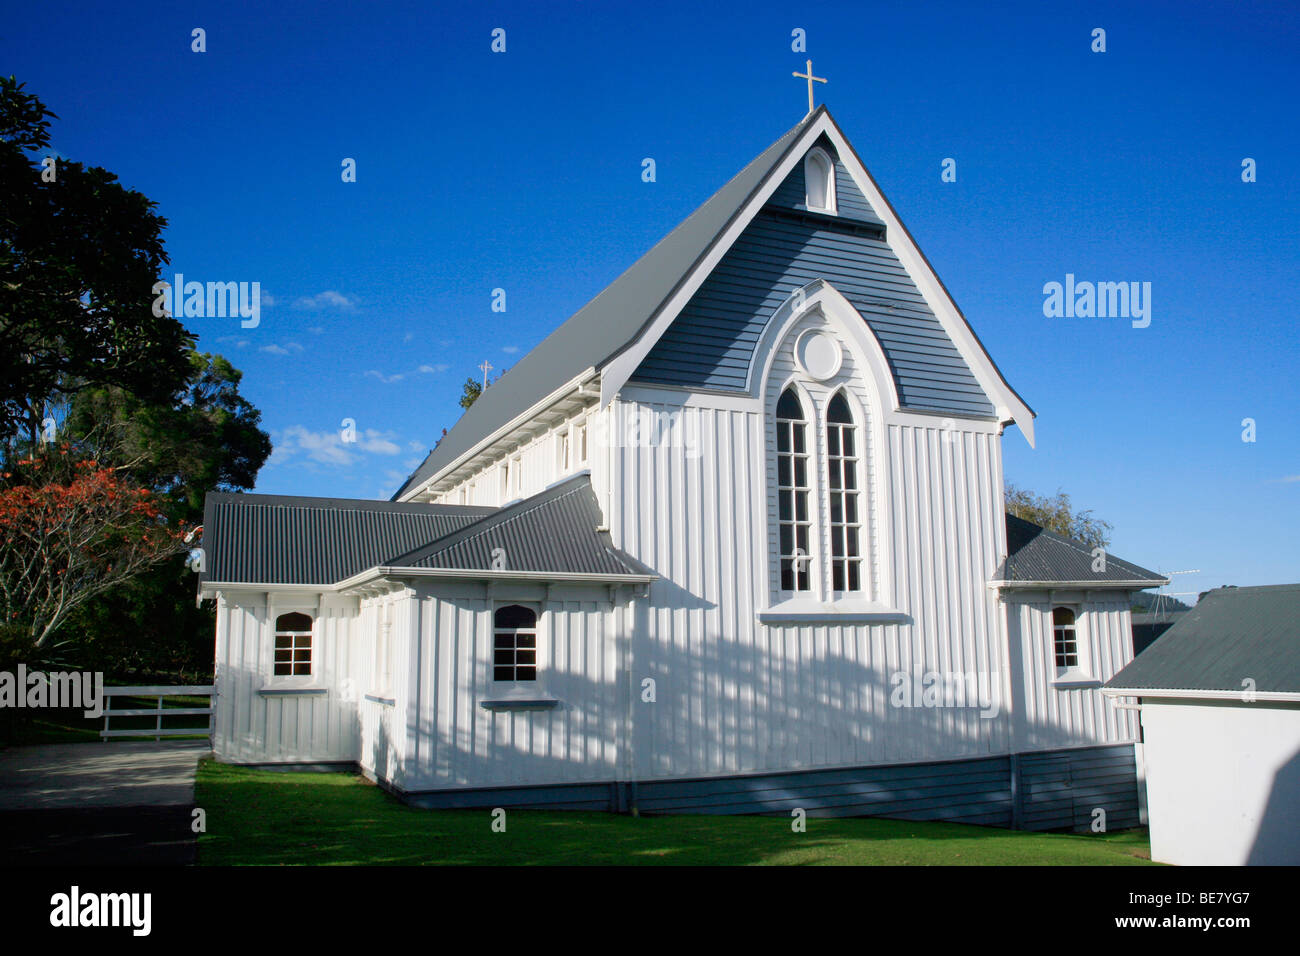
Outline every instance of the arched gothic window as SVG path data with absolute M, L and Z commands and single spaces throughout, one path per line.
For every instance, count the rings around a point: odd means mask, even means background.
M 830 526 L 832 589 L 837 592 L 862 590 L 861 519 L 858 458 L 858 441 L 853 418 L 843 392 L 836 392 L 827 408 L 826 445 Z
M 779 534 L 780 586 L 783 591 L 799 592 L 810 590 L 809 564 L 811 559 L 810 534 L 810 474 L 807 433 L 807 416 L 798 395 L 793 388 L 787 388 L 778 401 L 776 409 L 777 480 Z
M 804 169 L 806 189 L 806 205 L 808 209 L 834 214 L 836 210 L 834 168 L 828 155 L 821 148 L 814 148 L 808 152 L 804 162 Z

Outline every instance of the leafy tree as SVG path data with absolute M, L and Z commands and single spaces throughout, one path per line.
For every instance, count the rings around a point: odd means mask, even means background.
M 187 352 L 194 337 L 171 316 L 153 314 L 153 287 L 167 259 L 160 236 L 167 221 L 154 212 L 155 204 L 140 193 L 123 187 L 109 171 L 62 159 L 51 168 L 31 153 L 48 148 L 51 112 L 11 76 L 0 80 L 0 341 L 0 438 L 9 439 L 23 431 L 31 445 L 37 443 L 48 402 L 96 385 L 124 387 L 146 401 L 167 402 L 189 375 Z
M 168 525 L 157 499 L 149 490 L 131 485 L 99 461 L 80 457 L 66 444 L 15 463 L 20 472 L 2 475 L 13 482 L 0 492 L 0 611 L 6 624 L 24 628 L 33 650 L 42 648 L 76 608 L 182 551 L 184 528 Z
M 1067 537 L 1080 541 L 1092 547 L 1108 547 L 1111 524 L 1093 516 L 1092 510 L 1075 511 L 1069 494 L 1059 490 L 1054 497 L 1040 496 L 1007 482 L 1005 493 L 1005 506 L 1009 513 Z
M 96 455 L 135 482 L 166 498 L 173 505 L 173 517 L 194 522 L 201 521 L 204 497 L 208 491 L 233 491 L 253 488 L 257 474 L 272 450 L 268 434 L 260 429 L 261 413 L 237 391 L 243 376 L 224 356 L 189 352 L 189 377 L 177 401 L 154 405 L 119 387 L 103 386 L 82 390 L 72 401 L 63 426 L 64 435 L 82 447 L 94 447 Z
M 191 526 L 201 522 L 205 492 L 250 490 L 272 447 L 268 436 L 260 427 L 260 412 L 237 392 L 243 374 L 221 356 L 191 353 L 191 377 L 179 400 L 169 405 L 148 405 L 120 388 L 100 388 L 84 391 L 75 398 L 64 425 L 65 434 L 85 446 L 92 446 L 123 475 L 157 493 L 173 520 Z M 211 677 L 214 619 L 212 607 L 196 605 L 196 575 L 179 555 L 100 595 L 73 615 L 66 630 L 75 634 L 81 665 L 104 670 L 120 678 L 138 682 L 203 683 Z
M 463 388 L 463 393 L 459 401 L 460 406 L 464 409 L 469 409 L 483 391 L 483 386 L 476 380 L 472 376 L 465 381 Z

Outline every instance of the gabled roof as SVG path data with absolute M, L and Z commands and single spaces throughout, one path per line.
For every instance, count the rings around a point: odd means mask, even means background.
M 758 199 L 774 191 L 798 157 L 790 155 L 822 134 L 833 137 L 867 198 L 894 238 L 889 244 L 964 355 L 981 388 L 994 400 L 995 414 L 1018 424 L 1032 446 L 1034 414 L 1010 386 L 864 165 L 823 104 L 776 141 L 610 285 L 527 354 L 496 383 L 486 389 L 394 495 L 395 501 L 487 442 L 513 422 L 522 422 L 530 410 L 600 374 L 602 403 L 609 402 L 668 326 L 703 276 L 703 266 L 713 264 L 735 240 L 727 235 L 743 226 L 745 217 L 757 214 Z
M 1154 587 L 1168 583 L 1168 578 L 1107 553 L 1104 571 L 1093 571 L 1094 557 L 1090 546 L 1048 530 L 1034 523 L 1007 513 L 1006 526 L 1008 554 L 994 575 L 994 581 L 1009 586 L 1035 584 L 1062 584 L 1096 586 L 1110 586 L 1133 584 L 1139 587 Z
M 589 369 L 598 368 L 636 336 L 740 211 L 781 160 L 805 126 L 826 110 L 823 106 L 800 122 L 744 168 L 722 188 L 579 311 L 537 345 L 479 397 L 394 495 L 395 500 L 470 450 L 474 445 Z
M 329 585 L 438 538 L 493 512 L 493 508 L 385 502 L 367 500 L 247 494 L 211 493 L 206 496 L 202 542 L 206 566 L 199 583 L 216 582 Z
M 1126 696 L 1236 697 L 1240 699 L 1246 689 L 1253 689 L 1257 695 L 1293 695 L 1300 699 L 1300 584 L 1222 588 L 1207 592 L 1193 609 L 1178 616 L 1174 625 L 1105 685 L 1107 692 L 1127 691 Z
M 495 571 L 518 573 L 581 576 L 618 575 L 656 576 L 652 571 L 613 545 L 609 532 L 597 530 L 604 521 L 587 473 L 580 473 L 534 496 L 504 507 L 427 545 L 384 563 L 394 569 L 411 568 Z
M 372 571 L 441 570 L 605 579 L 609 576 L 656 577 L 654 572 L 613 546 L 608 532 L 598 530 L 604 520 L 585 471 L 535 495 L 502 508 L 453 506 L 306 497 L 213 493 L 206 498 L 203 543 L 206 565 L 200 584 L 268 584 L 329 588 Z M 504 567 L 493 561 L 499 548 Z

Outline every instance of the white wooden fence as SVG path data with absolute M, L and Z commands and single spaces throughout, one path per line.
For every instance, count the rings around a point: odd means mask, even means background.
M 99 735 L 105 740 L 115 737 L 144 737 L 153 736 L 156 741 L 165 736 L 205 736 L 210 739 L 212 731 L 212 714 L 211 697 L 215 688 L 211 685 L 196 685 L 192 686 L 129 686 L 104 688 L 104 726 Z M 155 728 L 140 727 L 127 729 L 110 729 L 110 720 L 114 717 L 135 717 L 156 716 Z M 143 708 L 111 709 L 112 697 L 153 697 L 158 701 L 155 708 Z M 207 715 L 207 727 L 163 727 L 163 716 L 194 716 Z M 209 707 L 163 707 L 164 698 L 180 696 L 201 696 L 209 698 Z

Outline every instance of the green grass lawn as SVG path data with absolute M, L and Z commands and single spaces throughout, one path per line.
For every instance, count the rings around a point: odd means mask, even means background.
M 207 812 L 207 832 L 199 837 L 199 862 L 203 865 L 278 864 L 331 865 L 372 864 L 397 865 L 582 865 L 586 864 L 773 865 L 1113 865 L 1150 864 L 1146 830 L 1097 835 L 1035 834 L 963 825 L 866 819 L 808 819 L 806 833 L 793 833 L 788 818 L 746 816 L 697 816 L 633 817 L 602 813 L 509 810 L 506 833 L 493 832 L 488 811 L 432 811 L 410 808 L 356 774 L 260 771 L 204 760 L 199 766 L 195 804 Z

